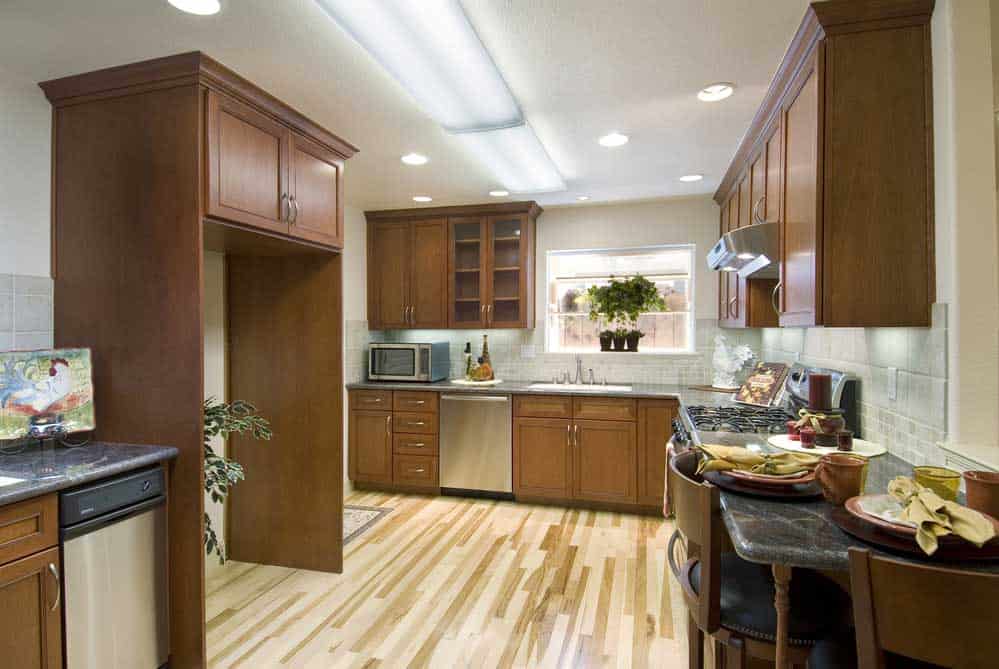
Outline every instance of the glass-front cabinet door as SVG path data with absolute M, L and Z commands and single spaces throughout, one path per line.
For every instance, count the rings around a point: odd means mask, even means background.
M 486 225 L 485 220 L 479 217 L 449 218 L 451 244 L 449 297 L 450 303 L 449 326 L 457 328 L 482 328 L 487 326 L 487 288 L 486 284 L 487 266 Z M 420 277 L 414 277 L 414 281 L 419 281 Z
M 488 262 L 487 283 L 488 300 L 486 304 L 485 317 L 487 327 L 504 328 L 518 328 L 531 327 L 527 322 L 528 284 L 527 278 L 533 268 L 528 267 L 528 249 L 531 241 L 526 217 L 520 214 L 503 216 L 492 216 L 487 219 Z

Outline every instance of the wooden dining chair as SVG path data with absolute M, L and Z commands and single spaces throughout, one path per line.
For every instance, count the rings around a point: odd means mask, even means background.
M 850 572 L 855 629 L 855 642 L 852 636 L 818 644 L 808 666 L 818 669 L 849 667 L 868 669 L 943 667 L 955 669 L 993 669 L 999 666 L 999 575 L 968 571 L 903 561 L 874 554 L 864 548 L 850 548 Z
M 670 457 L 667 474 L 677 530 L 670 541 L 667 554 L 670 567 L 681 586 L 689 614 L 688 623 L 689 667 L 701 669 L 704 663 L 703 650 L 705 633 L 712 638 L 715 667 L 745 667 L 748 657 L 774 662 L 776 655 L 776 612 L 774 606 L 775 589 L 770 565 L 747 562 L 734 553 L 722 551 L 724 527 L 720 511 L 719 489 L 695 475 L 699 453 L 688 451 Z M 791 586 L 790 643 L 790 663 L 804 666 L 812 644 L 826 636 L 835 626 L 844 624 L 848 616 L 848 598 L 836 584 L 810 569 L 796 570 Z M 685 555 L 678 557 L 676 553 L 682 540 L 686 548 Z

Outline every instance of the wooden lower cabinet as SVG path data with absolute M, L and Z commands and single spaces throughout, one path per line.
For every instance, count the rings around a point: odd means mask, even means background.
M 672 433 L 672 421 L 677 415 L 679 404 L 676 400 L 638 400 L 637 440 L 637 457 L 638 461 L 637 474 L 637 503 L 644 506 L 657 506 L 661 504 L 665 487 L 665 472 L 667 445 Z
M 636 425 L 630 422 L 602 420 L 576 420 L 573 427 L 573 498 L 577 500 L 632 504 L 636 503 Z
M 349 471 L 351 480 L 357 482 L 391 484 L 393 476 L 392 451 L 393 453 L 392 415 L 391 411 L 378 411 L 352 410 L 349 415 Z
M 54 547 L 25 558 L 0 566 L 0 659 L 2 666 L 29 669 L 62 669 L 62 619 L 60 587 L 57 575 L 61 573 L 59 547 Z
M 539 418 L 518 418 L 513 420 L 513 484 L 515 496 L 562 500 L 571 499 L 572 493 L 571 421 L 567 419 Z

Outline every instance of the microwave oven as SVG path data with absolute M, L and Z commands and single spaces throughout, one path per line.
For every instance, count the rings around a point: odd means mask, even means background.
M 448 342 L 435 342 L 431 343 L 373 343 L 369 344 L 368 367 L 368 379 L 376 381 L 395 381 L 434 382 L 448 378 L 450 370 L 450 351 Z

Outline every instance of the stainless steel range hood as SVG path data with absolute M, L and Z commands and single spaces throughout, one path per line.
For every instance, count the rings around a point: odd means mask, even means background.
M 779 278 L 779 236 L 778 224 L 773 222 L 763 222 L 735 229 L 723 235 L 706 256 L 710 269 L 729 272 L 733 271 L 745 278 Z

